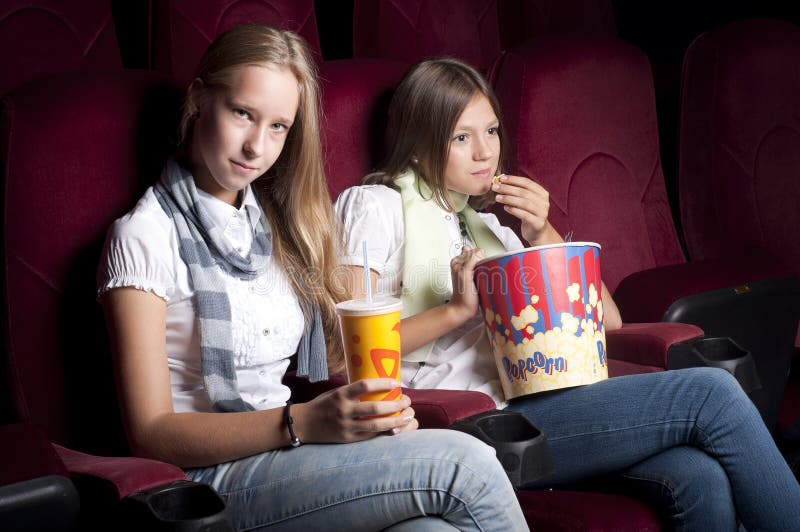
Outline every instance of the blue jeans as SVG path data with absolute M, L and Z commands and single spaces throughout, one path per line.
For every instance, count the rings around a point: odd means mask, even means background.
M 227 502 L 240 530 L 392 530 L 458 530 L 505 531 L 528 530 L 513 489 L 492 448 L 467 434 L 444 430 L 419 430 L 393 436 L 381 436 L 362 442 L 347 444 L 308 444 L 295 449 L 283 449 L 267 452 L 233 462 L 186 471 L 189 478 L 213 486 Z
M 535 487 L 553 487 L 619 472 L 626 481 L 637 483 L 637 492 L 645 497 L 666 496 L 672 525 L 679 530 L 735 530 L 737 515 L 747 530 L 787 531 L 800 529 L 800 486 L 776 447 L 757 410 L 733 377 L 724 370 L 709 368 L 691 369 L 618 377 L 590 385 L 520 398 L 512 401 L 508 409 L 522 413 L 541 429 L 547 437 L 555 464 L 555 474 L 536 483 Z

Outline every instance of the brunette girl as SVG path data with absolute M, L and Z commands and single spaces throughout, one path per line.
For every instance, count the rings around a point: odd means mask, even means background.
M 551 487 L 612 476 L 634 483 L 638 494 L 666 512 L 674 528 L 685 530 L 736 530 L 738 517 L 748 530 L 800 530 L 800 488 L 755 409 L 735 379 L 723 370 L 703 368 L 618 377 L 588 385 L 526 396 L 504 403 L 490 346 L 480 315 L 473 277 L 475 263 L 486 255 L 524 249 L 514 231 L 502 226 L 494 215 L 477 212 L 470 206 L 486 204 L 490 190 L 506 211 L 521 220 L 521 236 L 531 246 L 564 241 L 548 221 L 548 192 L 529 178 L 503 174 L 496 184 L 492 178 L 502 170 L 502 127 L 498 105 L 488 83 L 472 67 L 451 58 L 422 61 L 410 69 L 398 87 L 390 106 L 388 126 L 388 156 L 381 172 L 366 177 L 365 185 L 345 190 L 336 203 L 349 239 L 344 260 L 350 265 L 350 286 L 356 295 L 365 291 L 360 245 L 365 240 L 369 243 L 370 277 L 375 292 L 401 297 L 406 310 L 401 329 L 404 358 L 402 377 L 407 387 L 471 389 L 489 393 L 499 406 L 523 413 L 546 434 L 555 463 L 555 474 L 530 487 Z M 603 287 L 605 326 L 610 330 L 621 326 L 620 316 L 607 290 Z

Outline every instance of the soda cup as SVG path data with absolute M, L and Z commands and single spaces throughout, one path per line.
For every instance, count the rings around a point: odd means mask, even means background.
M 398 298 L 380 297 L 369 301 L 365 299 L 357 299 L 340 302 L 336 306 L 342 338 L 349 382 L 370 378 L 389 378 L 397 380 L 398 386 L 388 392 L 384 391 L 365 394 L 359 400 L 364 401 L 384 401 L 399 400 L 402 394 L 400 383 L 401 351 L 400 328 L 402 302 Z

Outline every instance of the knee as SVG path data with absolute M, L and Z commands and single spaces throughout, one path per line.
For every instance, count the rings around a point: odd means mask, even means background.
M 466 433 L 455 430 L 442 430 L 438 440 L 439 444 L 445 449 L 449 450 L 453 457 L 464 463 L 487 464 L 491 466 L 498 464 L 495 449 L 478 439 Z
M 507 477 L 505 472 L 497 457 L 495 449 L 478 439 L 468 434 L 454 430 L 427 430 L 419 432 L 429 432 L 436 439 L 435 448 L 440 449 L 443 454 L 442 458 L 456 463 L 475 473 L 478 477 L 486 479 L 496 476 L 501 477 Z
M 735 398 L 740 396 L 744 400 L 746 396 L 739 383 L 731 373 L 721 368 L 707 367 L 698 367 L 685 370 L 695 384 L 703 388 L 716 393 L 723 393 L 728 397 Z

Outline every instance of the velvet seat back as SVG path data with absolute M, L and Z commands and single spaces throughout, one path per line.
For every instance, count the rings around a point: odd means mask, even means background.
M 748 248 L 764 248 L 800 275 L 800 207 L 800 67 L 800 27 L 786 22 L 769 20 L 747 20 L 733 23 L 701 35 L 688 47 L 683 67 L 679 187 L 681 216 L 688 253 L 692 260 L 730 256 Z
M 86 0 L 79 2 L 67 2 L 55 0 L 39 0 L 35 1 L 11 0 L 0 3 L 0 91 L 0 96 L 30 80 L 44 75 L 71 70 L 114 69 L 122 66 L 109 0 Z
M 330 195 L 334 199 L 346 188 L 358 184 L 365 175 L 377 169 L 385 153 L 384 139 L 388 106 L 393 92 L 407 67 L 406 63 L 377 59 L 354 59 L 323 62 L 320 68 L 323 116 L 321 127 L 325 169 Z
M 217 35 L 235 26 L 248 23 L 268 24 L 282 29 L 294 31 L 304 38 L 313 52 L 321 59 L 321 51 L 313 0 L 164 0 L 153 3 L 152 24 L 152 60 L 154 69 L 170 75 L 183 84 L 188 84 L 203 53 Z
M 510 49 L 532 39 L 551 33 L 599 34 L 617 36 L 617 30 L 613 7 L 611 0 L 497 0 L 498 18 L 501 40 L 504 48 Z
M 120 424 L 109 351 L 101 309 L 96 300 L 95 274 L 105 234 L 112 221 L 132 208 L 146 186 L 154 182 L 170 148 L 180 102 L 179 94 L 154 73 L 126 71 L 112 74 L 72 73 L 45 78 L 10 93 L 3 102 L 0 130 L 3 190 L 2 265 L 3 317 L 2 324 L 16 416 L 43 430 L 51 441 L 95 454 L 126 453 Z
M 353 40 L 353 57 L 376 57 L 411 62 L 415 62 L 430 56 L 448 55 L 462 59 L 484 72 L 489 72 L 501 48 L 498 26 L 496 0 L 419 0 L 404 2 L 389 0 L 354 0 Z
M 497 71 L 495 84 L 505 123 L 505 141 L 512 155 L 506 170 L 534 179 L 550 192 L 550 221 L 562 235 L 571 235 L 572 241 L 590 241 L 600 243 L 603 279 L 611 292 L 622 279 L 633 272 L 684 261 L 670 213 L 660 161 L 652 77 L 646 56 L 638 48 L 611 37 L 554 36 L 537 40 L 508 53 Z M 519 223 L 503 212 L 497 212 L 511 227 L 519 228 Z

